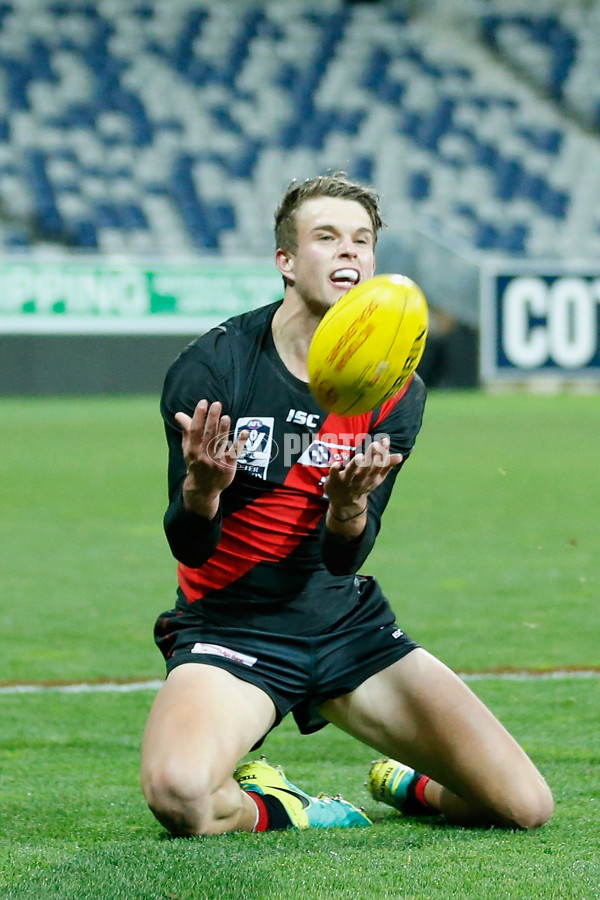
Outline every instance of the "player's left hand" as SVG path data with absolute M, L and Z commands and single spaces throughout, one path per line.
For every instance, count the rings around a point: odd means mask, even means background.
M 331 467 L 324 489 L 334 513 L 344 519 L 344 510 L 350 516 L 352 508 L 358 509 L 366 504 L 367 496 L 383 482 L 392 468 L 402 462 L 402 453 L 390 453 L 390 442 L 388 437 L 369 444 L 364 453 L 357 454 L 344 466 L 340 463 L 334 463 Z

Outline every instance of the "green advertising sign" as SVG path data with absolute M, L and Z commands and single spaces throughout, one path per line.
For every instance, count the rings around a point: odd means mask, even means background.
M 229 317 L 271 302 L 281 297 L 283 292 L 282 280 L 273 263 L 252 261 L 222 261 L 152 264 L 87 260 L 61 261 L 6 261 L 0 261 L 0 332 L 18 334 L 171 334 L 200 333 Z

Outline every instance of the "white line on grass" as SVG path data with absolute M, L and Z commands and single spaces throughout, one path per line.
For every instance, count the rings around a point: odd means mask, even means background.
M 109 682 L 103 683 L 78 683 L 50 685 L 44 684 L 17 684 L 0 686 L 0 694 L 34 694 L 46 692 L 73 693 L 110 693 L 131 692 L 143 690 L 157 690 L 163 682 L 156 680 L 143 681 L 126 683 L 113 683 Z
M 72 693 L 124 693 L 145 690 L 158 690 L 164 682 L 160 680 L 147 680 L 123 683 L 110 682 L 96 683 L 79 682 L 67 684 L 46 684 L 40 683 L 0 685 L 0 694 L 35 694 L 47 692 Z M 519 682 L 547 680 L 587 679 L 600 678 L 600 670 L 567 670 L 537 671 L 483 672 L 458 673 L 464 681 L 492 680 L 515 681 Z
M 600 677 L 600 670 L 593 669 L 589 670 L 578 669 L 570 670 L 566 669 L 562 670 L 540 671 L 528 670 L 518 671 L 458 673 L 464 681 L 493 680 L 517 681 L 544 680 L 588 679 Z

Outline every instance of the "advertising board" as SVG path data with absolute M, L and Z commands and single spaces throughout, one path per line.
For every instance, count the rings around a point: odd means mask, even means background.
M 480 349 L 480 372 L 482 383 L 550 378 L 568 381 L 600 380 L 600 268 L 593 270 L 588 267 L 571 265 L 567 268 L 538 263 L 534 265 L 487 267 L 482 271 Z
M 229 317 L 278 299 L 283 293 L 282 279 L 272 262 L 242 261 L 155 263 L 79 259 L 71 261 L 0 260 L 0 333 L 9 334 L 199 334 Z

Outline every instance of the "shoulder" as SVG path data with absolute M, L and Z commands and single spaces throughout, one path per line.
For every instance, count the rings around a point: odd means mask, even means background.
M 164 383 L 162 398 L 162 408 L 193 409 L 198 399 L 205 398 L 209 400 L 219 399 L 230 407 L 234 393 L 234 373 L 244 371 L 254 356 L 259 352 L 275 311 L 279 303 L 275 303 L 229 319 L 195 339 L 185 347 L 168 369 Z
M 261 337 L 269 327 L 274 314 L 281 301 L 268 305 L 228 319 L 191 341 L 182 351 L 169 368 L 167 377 L 183 369 L 188 370 L 197 366 L 218 368 L 219 364 L 229 365 L 232 355 L 244 346 L 261 344 Z
M 412 449 L 422 424 L 426 395 L 426 387 L 420 376 L 415 374 L 404 391 L 387 401 L 376 413 L 374 424 L 374 429 L 381 434 L 386 434 L 390 436 L 393 449 L 401 449 L 405 456 Z
M 404 398 L 403 399 L 407 406 L 410 405 L 423 409 L 426 401 L 427 392 L 425 384 L 423 380 L 418 373 L 415 373 Z
M 283 301 L 279 300 L 277 301 L 231 318 L 222 323 L 219 327 L 223 332 L 231 335 L 235 335 L 239 338 L 245 337 L 254 338 L 259 334 L 263 333 L 270 327 L 274 314 Z
M 422 415 L 426 400 L 426 387 L 421 377 L 416 372 L 402 391 L 393 396 L 375 411 L 373 420 L 375 427 L 392 417 L 405 417 L 415 413 Z

